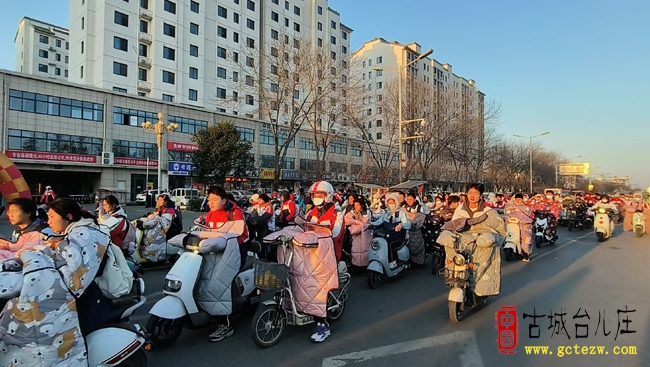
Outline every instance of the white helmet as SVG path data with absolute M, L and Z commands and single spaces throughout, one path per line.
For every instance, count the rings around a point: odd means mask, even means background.
M 333 187 L 329 182 L 325 181 L 318 181 L 310 187 L 309 192 L 308 192 L 310 196 L 316 193 L 325 193 L 326 195 L 325 199 L 325 203 L 332 203 L 334 196 L 334 191 Z

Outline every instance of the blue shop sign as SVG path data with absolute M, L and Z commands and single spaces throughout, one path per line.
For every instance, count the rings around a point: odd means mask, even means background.
M 192 164 L 187 162 L 174 162 L 170 161 L 169 163 L 168 161 L 168 175 L 179 175 L 188 176 L 190 171 L 192 170 Z
M 301 179 L 299 174 L 298 171 L 294 170 L 287 169 L 283 169 L 282 171 L 281 169 L 281 174 L 282 180 L 299 180 Z

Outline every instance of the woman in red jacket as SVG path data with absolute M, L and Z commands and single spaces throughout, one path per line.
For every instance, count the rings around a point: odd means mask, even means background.
M 280 208 L 280 213 L 276 224 L 279 229 L 283 228 L 289 225 L 289 222 L 292 222 L 295 218 L 297 214 L 297 209 L 295 203 L 292 199 L 288 191 L 284 191 L 280 194 L 282 201 Z

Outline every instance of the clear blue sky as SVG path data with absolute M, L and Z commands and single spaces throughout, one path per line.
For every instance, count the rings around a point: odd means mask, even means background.
M 455 73 L 476 81 L 479 87 L 487 96 L 501 102 L 503 109 L 501 130 L 506 134 L 535 135 L 549 130 L 551 134 L 538 139 L 547 147 L 561 151 L 567 158 L 590 162 L 595 174 L 630 176 L 634 183 L 644 188 L 650 186 L 650 173 L 645 152 L 650 145 L 650 113 L 643 109 L 650 101 L 650 1 L 646 0 L 549 0 L 545 1 L 511 0 L 464 0 L 448 1 L 416 0 L 397 2 L 393 0 L 329 0 L 330 7 L 341 13 L 343 23 L 354 29 L 352 36 L 352 49 L 356 50 L 366 41 L 379 37 L 404 43 L 417 42 L 425 49 L 434 48 L 433 57 L 442 62 L 451 64 Z M 0 27 L 0 47 L 6 51 L 0 56 L 0 68 L 14 70 L 13 41 L 18 22 L 23 15 L 64 26 L 68 25 L 68 0 L 4 0 L 2 6 L 3 15 Z

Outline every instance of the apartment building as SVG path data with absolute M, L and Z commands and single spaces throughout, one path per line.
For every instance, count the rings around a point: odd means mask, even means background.
M 269 54 L 268 44 L 281 35 L 295 39 L 307 39 L 322 47 L 330 47 L 333 55 L 341 60 L 349 59 L 350 29 L 340 23 L 340 15 L 327 6 L 327 0 L 166 0 L 70 0 L 71 56 L 70 81 L 103 89 L 189 105 L 229 114 L 256 117 L 258 96 L 253 92 L 240 93 L 245 82 L 251 86 L 253 78 L 264 81 L 264 73 L 268 72 L 260 58 Z M 251 67 L 256 69 L 257 75 L 248 75 Z
M 69 73 L 69 34 L 68 30 L 62 27 L 51 24 L 27 17 L 24 17 L 20 20 L 14 41 L 15 47 L 15 71 L 23 73 L 35 75 L 62 80 L 67 80 Z
M 429 87 L 431 100 L 418 96 L 418 103 L 428 104 L 433 102 L 434 96 L 446 104 L 445 109 L 448 113 L 464 113 L 474 116 L 478 122 L 482 124 L 485 94 L 479 90 L 474 80 L 462 77 L 454 73 L 450 64 L 440 62 L 429 56 L 421 57 L 425 51 L 418 43 L 402 44 L 395 41 L 389 42 L 382 38 L 377 38 L 367 42 L 352 55 L 356 63 L 360 64 L 363 74 L 364 91 L 362 116 L 368 127 L 368 132 L 377 143 L 387 143 L 397 137 L 393 131 L 387 131 L 386 119 L 397 119 L 394 115 L 389 116 L 383 110 L 384 96 L 390 93 L 396 94 L 396 85 L 398 76 L 402 78 L 403 92 L 409 93 L 405 83 L 410 80 L 421 80 L 422 84 Z M 450 162 L 440 162 L 440 172 L 446 171 L 445 164 Z M 420 116 L 409 116 L 405 113 L 402 120 L 408 120 Z M 478 127 L 479 135 L 483 133 L 482 127 Z M 392 86 L 393 90 L 387 91 L 387 87 Z M 442 176 L 452 176 L 446 173 Z M 396 99 L 396 95 L 391 98 Z

